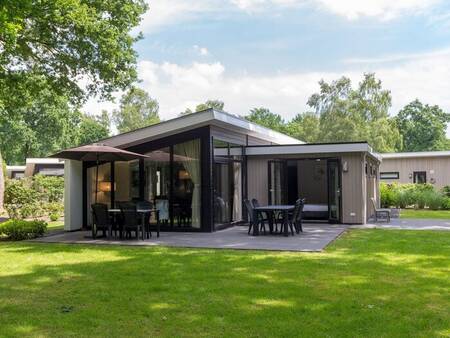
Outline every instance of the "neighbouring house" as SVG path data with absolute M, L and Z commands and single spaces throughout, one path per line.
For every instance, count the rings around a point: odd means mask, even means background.
M 438 189 L 450 184 L 450 151 L 431 151 L 427 152 L 415 152 L 393 153 L 386 153 L 380 154 L 382 161 L 380 168 L 380 180 L 389 183 L 395 182 L 402 183 L 431 183 Z
M 64 176 L 64 162 L 57 159 L 49 158 L 26 158 L 26 165 L 22 166 L 7 166 L 7 174 L 9 178 L 16 179 L 33 176 L 39 174 L 46 176 Z
M 210 232 L 243 222 L 247 218 L 243 200 L 257 198 L 261 204 L 292 204 L 300 197 L 306 198 L 308 209 L 308 218 L 326 222 L 364 224 L 372 212 L 371 197 L 378 199 L 378 171 L 380 159 L 366 142 L 322 144 L 305 144 L 296 139 L 250 122 L 240 117 L 211 109 L 184 116 L 102 140 L 98 143 L 148 155 L 145 160 L 101 163 L 98 170 L 98 184 L 96 185 L 96 163 L 65 160 L 65 229 L 71 231 L 90 227 L 92 223 L 91 207 L 97 190 L 97 201 L 115 207 L 120 201 L 141 200 L 151 201 L 158 210 L 162 231 L 195 231 Z

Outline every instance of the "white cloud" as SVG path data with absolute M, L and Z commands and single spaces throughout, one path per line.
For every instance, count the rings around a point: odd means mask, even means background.
M 209 54 L 209 52 L 207 48 L 205 47 L 201 47 L 197 45 L 194 45 L 193 47 L 196 52 L 201 56 L 208 56 Z
M 326 9 L 334 13 L 345 17 L 349 19 L 356 19 L 360 17 L 375 17 L 387 20 L 408 14 L 420 13 L 442 1 L 440 0 L 363 0 L 365 1 L 357 0 L 315 0 Z
M 350 70 L 330 72 L 312 72 L 280 73 L 259 76 L 247 74 L 234 75 L 228 73 L 225 66 L 221 62 L 207 63 L 196 62 L 189 65 L 182 65 L 166 62 L 160 64 L 149 61 L 141 61 L 138 66 L 139 76 L 143 80 L 139 85 L 150 93 L 160 103 L 160 114 L 163 119 L 173 118 L 188 107 L 192 108 L 208 99 L 219 99 L 225 101 L 225 110 L 235 114 L 246 115 L 251 108 L 263 106 L 288 118 L 309 108 L 306 104 L 308 97 L 319 89 L 318 82 L 321 78 L 330 81 L 336 79 L 343 75 L 350 77 L 355 85 L 360 81 L 364 72 L 376 72 L 377 77 L 383 81 L 383 88 L 392 90 L 393 102 L 392 113 L 395 113 L 405 105 L 416 98 L 425 103 L 440 105 L 444 109 L 450 112 L 450 97 L 447 92 L 450 87 L 450 50 L 444 50 L 426 54 L 419 58 L 411 58 L 401 62 L 385 64 L 381 63 L 353 64 Z M 114 103 L 100 104 L 90 101 L 85 108 L 91 112 L 98 112 L 102 109 L 112 110 Z

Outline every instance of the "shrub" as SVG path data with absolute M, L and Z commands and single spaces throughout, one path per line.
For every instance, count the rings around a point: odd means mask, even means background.
M 61 215 L 57 213 L 53 213 L 49 215 L 50 220 L 54 222 L 58 220 L 60 216 Z
M 426 193 L 425 192 L 426 205 L 432 210 L 437 210 L 441 208 L 443 203 L 443 198 L 442 194 L 433 190 Z
M 380 185 L 380 202 L 382 207 L 384 208 L 388 208 L 396 204 L 395 202 L 395 198 L 394 187 L 392 184 L 387 184 L 383 182 Z
M 30 180 L 26 179 L 20 180 L 7 180 L 4 197 L 4 204 L 10 218 L 17 219 L 21 219 L 29 217 L 38 217 L 42 211 L 42 209 L 39 204 L 39 193 L 31 188 Z
M 37 175 L 31 178 L 27 178 L 20 180 L 8 180 L 5 190 L 5 206 L 10 218 L 17 219 L 34 218 L 46 215 L 55 214 L 61 215 L 63 211 L 63 205 L 62 203 L 64 187 L 64 180 L 60 177 L 49 177 Z
M 64 188 L 64 178 L 62 177 L 35 175 L 32 180 L 32 188 L 39 193 L 41 201 L 47 201 L 51 203 L 54 202 L 61 202 L 63 198 Z
M 445 210 L 450 210 L 450 197 L 444 196 L 443 196 L 441 208 Z
M 446 197 L 450 197 L 450 185 L 446 185 L 448 186 L 444 186 L 442 189 L 442 194 L 446 196 Z
M 48 224 L 43 221 L 39 221 L 35 220 L 31 221 L 19 220 L 8 220 L 0 225 L 0 233 L 6 236 L 12 240 L 18 240 L 31 239 L 42 236 L 45 232 Z
M 424 209 L 427 203 L 428 197 L 427 198 L 428 193 L 426 191 L 422 191 L 418 190 L 413 193 L 415 204 L 415 208 L 420 209 Z

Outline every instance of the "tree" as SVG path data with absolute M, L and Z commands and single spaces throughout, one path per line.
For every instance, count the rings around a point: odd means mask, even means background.
M 113 112 L 113 119 L 119 132 L 123 133 L 129 131 L 148 126 L 159 122 L 160 121 L 158 113 L 159 109 L 159 106 L 157 101 L 151 98 L 147 92 L 137 87 L 132 87 L 129 91 L 122 96 L 120 103 L 120 109 Z
M 69 102 L 68 97 L 55 95 L 49 88 L 43 88 L 38 97 L 29 97 L 25 91 L 22 95 L 21 105 L 11 106 L 5 110 L 0 104 L 0 149 L 6 162 L 10 164 L 19 163 L 23 163 L 26 157 L 37 157 L 46 156 L 62 147 L 66 144 L 72 144 L 71 136 L 74 126 L 75 120 L 73 114 L 73 109 Z M 36 84 L 38 87 L 42 81 L 45 82 L 44 77 L 29 77 L 30 85 Z
M 212 108 L 221 111 L 225 110 L 224 109 L 224 102 L 223 102 L 219 100 L 208 100 L 204 103 L 202 103 L 196 106 L 195 111 L 196 112 L 198 112 Z M 194 112 L 189 108 L 188 107 L 185 111 L 180 114 L 181 116 L 186 115 L 192 114 Z
M 437 105 L 431 106 L 427 104 L 423 104 L 417 99 L 404 107 L 397 116 L 396 120 L 401 134 L 403 138 L 403 151 L 448 150 L 448 142 L 446 136 L 447 123 L 450 122 L 450 114 L 446 113 Z
M 267 108 L 259 107 L 261 108 L 255 108 L 250 110 L 250 114 L 244 117 L 249 121 L 260 125 L 280 132 L 285 132 L 286 127 L 285 126 L 285 122 L 283 118 L 279 114 L 273 113 Z
M 374 74 L 365 74 L 357 89 L 353 89 L 349 78 L 343 77 L 329 84 L 324 81 L 320 81 L 320 92 L 312 95 L 308 100 L 308 104 L 320 118 L 320 141 L 325 142 L 367 141 L 378 151 L 383 152 L 396 151 L 401 144 L 401 138 L 395 124 L 388 114 L 388 110 L 391 105 L 391 95 L 389 91 L 382 89 L 381 81 L 376 79 Z
M 137 54 L 131 47 L 142 35 L 132 36 L 130 31 L 139 24 L 142 14 L 148 9 L 144 0 L 96 0 L 86 1 L 23 0 L 19 1 L 4 1 L 0 5 L 0 85 L 8 95 L 15 99 L 18 90 L 25 90 L 31 97 L 39 97 L 39 89 L 36 85 L 28 88 L 23 86 L 30 76 L 42 76 L 46 80 L 42 83 L 53 93 L 67 96 L 74 102 L 96 94 L 108 98 L 113 91 L 126 88 L 137 79 L 136 64 Z M 81 84 L 87 82 L 85 89 Z M 13 106 L 6 106 L 7 111 Z
M 5 181 L 4 163 L 3 162 L 1 152 L 0 154 L 0 214 L 3 212 L 4 208 L 3 209 L 4 201 Z
M 82 114 L 78 128 L 77 145 L 81 145 L 93 143 L 102 139 L 106 138 L 110 136 L 110 121 L 108 113 L 104 110 L 100 116 L 96 116 L 87 114 Z
M 286 129 L 286 133 L 291 136 L 305 142 L 309 143 L 320 142 L 320 119 L 315 113 L 307 112 L 305 113 L 296 115 L 292 120 L 287 123 Z

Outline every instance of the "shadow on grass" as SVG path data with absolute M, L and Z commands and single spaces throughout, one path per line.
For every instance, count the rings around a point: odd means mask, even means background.
M 371 230 L 349 232 L 324 253 L 315 254 L 279 253 L 223 250 L 126 247 L 14 243 L 0 244 L 0 324 L 2 335 L 11 336 L 271 336 L 431 336 L 449 330 L 448 319 L 449 298 L 443 297 L 449 286 L 449 234 Z

